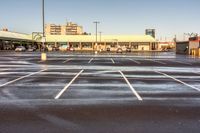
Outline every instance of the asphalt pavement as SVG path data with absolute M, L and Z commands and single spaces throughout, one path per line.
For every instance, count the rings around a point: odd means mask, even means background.
M 200 58 L 182 55 L 176 55 L 173 53 L 152 53 L 148 52 L 127 54 L 111 54 L 107 53 L 95 55 L 86 53 L 61 53 L 57 52 L 51 53 L 47 53 L 48 61 L 40 61 L 40 53 L 30 53 L 0 52 L 0 53 L 0 133 L 96 133 L 191 133 L 199 133 L 200 129 Z

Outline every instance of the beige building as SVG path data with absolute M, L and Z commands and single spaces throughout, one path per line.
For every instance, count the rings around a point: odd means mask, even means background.
M 66 26 L 65 24 L 62 28 L 63 30 L 63 34 L 61 35 L 82 35 L 83 33 L 83 27 L 71 22 L 68 22 Z
M 155 39 L 151 36 L 147 35 L 102 35 L 101 38 L 98 35 L 98 41 L 96 46 L 96 36 L 94 35 L 46 35 L 46 41 L 45 43 L 46 47 L 50 48 L 55 47 L 60 47 L 73 48 L 78 51 L 86 50 L 87 51 L 92 51 L 96 50 L 101 51 L 107 51 L 107 49 L 110 49 L 110 51 L 115 51 L 119 48 L 122 48 L 124 52 L 128 48 L 130 48 L 132 52 L 137 51 L 152 51 L 157 50 L 158 46 L 156 45 L 158 44 Z M 16 47 L 17 46 L 22 45 L 26 47 L 30 45 L 38 46 L 36 47 L 40 49 L 42 45 L 42 35 L 41 33 L 35 34 L 23 34 L 11 32 L 0 31 L 0 49 L 4 49 L 9 47 L 12 46 Z
M 47 35 L 46 38 L 46 43 L 47 47 L 52 47 L 57 46 L 61 47 L 64 46 L 69 48 L 73 47 L 76 50 L 86 50 L 91 51 L 96 50 L 101 51 L 105 51 L 108 49 L 110 49 L 110 51 L 115 51 L 119 48 L 122 48 L 123 51 L 126 51 L 127 48 L 131 48 L 132 51 L 149 51 L 156 50 L 157 47 L 156 40 L 152 37 L 148 35 L 102 35 L 100 40 L 99 36 L 98 38 L 98 42 L 96 46 L 96 36 L 94 35 L 58 35 L 60 36 L 54 35 Z
M 61 34 L 62 32 L 62 26 L 60 25 L 51 24 L 47 24 L 45 27 L 45 34 L 48 35 L 63 35 Z
M 45 29 L 45 34 L 48 35 L 82 35 L 83 33 L 83 27 L 78 25 L 79 24 L 71 23 L 73 22 L 69 22 L 65 25 L 60 25 L 50 24 L 46 24 Z

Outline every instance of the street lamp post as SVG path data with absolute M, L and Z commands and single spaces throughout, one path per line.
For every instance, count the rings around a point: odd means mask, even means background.
M 42 0 L 42 23 L 43 27 L 42 38 L 42 47 L 44 50 L 45 46 L 45 0 Z
M 45 4 L 44 0 L 42 0 L 42 15 L 43 29 L 43 37 L 45 37 Z
M 95 48 L 96 46 L 95 50 L 96 48 L 95 53 L 97 53 L 97 48 L 98 42 L 97 38 L 98 39 L 97 35 L 98 37 L 98 24 L 100 24 L 100 22 L 96 21 L 94 21 L 94 22 L 96 26 L 96 37 Z
M 43 31 L 42 35 L 43 33 L 42 38 L 42 48 L 44 51 L 43 50 L 44 53 L 41 54 L 41 59 L 42 61 L 46 61 L 47 60 L 47 56 L 45 52 L 45 41 L 46 41 L 45 36 L 45 2 L 46 1 L 42 0 L 42 21 L 43 25 L 42 23 L 43 27 Z

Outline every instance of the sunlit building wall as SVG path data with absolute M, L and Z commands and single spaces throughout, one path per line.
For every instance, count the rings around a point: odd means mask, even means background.
M 45 29 L 45 34 L 48 35 L 82 35 L 83 33 L 83 27 L 78 25 L 79 24 L 71 23 L 73 22 L 69 22 L 65 25 L 61 25 L 51 24 L 46 24 Z

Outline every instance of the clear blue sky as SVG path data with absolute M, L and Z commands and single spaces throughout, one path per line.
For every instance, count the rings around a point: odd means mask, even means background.
M 95 19 L 101 22 L 99 29 L 105 34 L 144 34 L 144 30 L 147 28 L 155 28 L 157 31 L 157 38 L 160 38 L 162 35 L 163 41 L 165 37 L 172 38 L 176 34 L 180 37 L 182 37 L 184 32 L 192 32 L 199 33 L 200 27 L 200 19 L 199 15 L 200 9 L 199 10 L 200 0 L 46 0 L 46 23 L 51 23 L 62 24 L 66 22 L 66 19 L 70 21 L 76 22 L 84 27 L 84 30 L 87 32 L 94 33 L 95 30 L 93 22 Z M 14 31 L 26 33 L 30 33 L 33 31 L 42 31 L 41 10 L 41 0 L 1 0 L 0 15 L 0 28 L 7 27 L 9 30 Z

